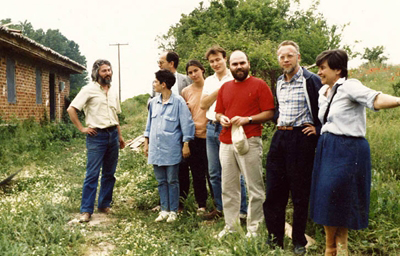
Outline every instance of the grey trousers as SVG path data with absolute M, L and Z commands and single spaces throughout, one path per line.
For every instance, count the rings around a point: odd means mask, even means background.
M 263 219 L 263 204 L 265 200 L 265 189 L 262 171 L 262 142 L 261 137 L 252 137 L 248 139 L 249 147 L 249 151 L 243 155 L 236 153 L 232 144 L 227 144 L 221 143 L 220 152 L 219 152 L 222 169 L 222 199 L 224 211 L 225 222 L 228 229 L 235 231 L 240 225 L 239 215 L 240 209 L 241 192 L 240 187 L 240 175 L 243 174 L 246 181 L 247 192 L 249 199 L 247 221 L 247 230 L 250 232 L 257 232 L 260 224 Z

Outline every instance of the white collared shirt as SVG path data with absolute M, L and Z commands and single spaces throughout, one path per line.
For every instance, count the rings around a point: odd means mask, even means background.
M 176 80 L 174 85 L 171 87 L 171 91 L 176 95 L 179 95 L 179 90 L 178 86 L 179 88 L 178 78 L 177 74 L 179 73 L 175 72 L 174 75 Z
M 365 106 L 375 111 L 374 106 L 374 102 L 377 95 L 381 93 L 381 92 L 373 90 L 365 86 L 357 79 L 350 79 L 340 78 L 335 84 L 328 96 L 325 96 L 326 92 L 329 87 L 328 85 L 324 85 L 319 91 L 319 112 L 318 116 L 322 124 L 321 134 L 328 132 L 333 134 L 357 137 L 365 137 L 366 133 L 366 113 Z M 338 90 L 332 101 L 326 123 L 323 125 L 324 117 L 328 105 L 335 90 Z M 337 87 L 338 83 L 342 86 Z
M 99 128 L 103 129 L 109 127 L 114 126 L 119 124 L 117 114 L 121 112 L 118 96 L 110 87 L 107 93 L 103 90 L 100 84 L 96 82 L 93 82 L 83 87 L 71 103 L 70 105 L 75 108 L 79 110 L 83 110 L 85 114 L 85 122 L 87 127 L 94 128 Z
M 226 82 L 233 80 L 233 77 L 229 69 L 227 73 L 220 81 L 218 78 L 215 72 L 214 75 L 207 77 L 204 83 L 203 91 L 203 95 L 209 95 L 211 94 L 218 89 Z M 215 114 L 216 100 L 209 108 L 206 113 L 206 117 L 210 120 L 216 120 L 215 116 L 216 112 Z

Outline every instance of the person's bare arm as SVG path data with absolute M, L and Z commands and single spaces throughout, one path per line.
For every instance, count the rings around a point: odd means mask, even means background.
M 204 110 L 208 110 L 212 104 L 216 101 L 218 94 L 219 89 L 208 95 L 204 94 L 201 99 L 200 104 L 200 108 Z
M 252 115 L 251 117 L 252 119 L 252 123 L 258 124 L 259 123 L 263 123 L 267 121 L 272 119 L 274 114 L 274 110 L 266 110 L 268 111 L 264 111 L 256 115 Z M 235 116 L 230 120 L 232 124 L 239 126 L 242 126 L 250 123 L 249 117 L 247 117 Z
M 387 94 L 383 94 L 381 93 L 376 96 L 374 103 L 374 107 L 376 110 L 380 109 L 384 109 L 397 107 L 400 106 L 400 99 L 399 97 L 395 97 Z
M 69 106 L 67 110 L 68 114 L 69 114 L 70 118 L 73 123 L 78 129 L 80 131 L 85 134 L 87 134 L 92 135 L 92 136 L 97 134 L 97 132 L 95 129 L 83 126 L 78 117 L 77 111 L 74 107 L 70 106 Z

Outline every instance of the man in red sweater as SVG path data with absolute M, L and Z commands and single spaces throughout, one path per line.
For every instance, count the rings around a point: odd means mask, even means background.
M 257 236 L 260 223 L 263 218 L 263 210 L 262 206 L 265 199 L 265 191 L 262 172 L 262 142 L 261 140 L 262 128 L 261 124 L 273 118 L 274 112 L 274 102 L 271 90 L 263 80 L 253 77 L 249 75 L 250 64 L 247 56 L 244 52 L 236 51 L 231 54 L 230 61 L 230 69 L 233 76 L 234 80 L 225 83 L 219 90 L 215 112 L 217 113 L 216 118 L 221 124 L 224 127 L 220 134 L 221 147 L 220 148 L 220 158 L 222 169 L 222 197 L 226 226 L 217 236 L 218 239 L 229 233 L 236 232 L 239 226 L 240 192 L 240 174 L 244 175 L 246 182 L 249 198 L 247 224 L 247 237 L 252 237 Z M 248 140 L 249 148 L 248 152 L 244 154 L 240 154 L 234 149 L 231 136 L 232 125 L 243 126 L 244 131 Z

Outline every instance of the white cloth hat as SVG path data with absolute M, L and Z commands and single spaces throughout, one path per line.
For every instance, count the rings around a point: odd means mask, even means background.
M 242 155 L 246 154 L 249 150 L 249 145 L 247 139 L 247 137 L 242 126 L 232 125 L 231 135 L 232 141 L 233 146 L 235 151 L 236 152 L 241 155 Z

